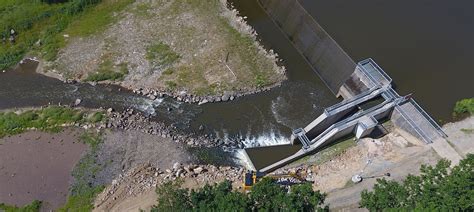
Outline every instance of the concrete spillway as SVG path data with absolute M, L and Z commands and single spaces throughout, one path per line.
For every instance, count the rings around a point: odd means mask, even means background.
M 323 147 L 332 143 L 333 142 L 350 134 L 354 134 L 356 138 L 360 138 L 370 134 L 380 121 L 389 117 L 393 108 L 397 105 L 407 100 L 408 98 L 400 97 L 396 99 L 387 100 L 367 110 L 361 110 L 346 118 L 340 119 L 336 122 L 332 124 L 323 131 L 313 138 L 305 137 L 311 141 L 305 143 L 301 142 L 303 144 L 303 148 L 294 154 L 260 170 L 262 172 L 269 172 L 316 151 Z M 332 117 L 328 117 L 324 114 L 318 118 L 324 119 L 320 117 L 327 117 L 323 120 L 335 120 L 335 117 L 340 117 L 337 113 Z M 321 128 L 317 123 L 310 126 L 317 128 Z M 323 125 L 328 123 L 328 121 L 319 123 Z M 295 142 L 301 139 L 295 138 Z M 304 128 L 311 130 L 308 126 Z
M 410 95 L 402 98 L 391 86 L 392 79 L 372 60 L 368 59 L 359 63 L 353 75 L 350 80 L 358 79 L 359 81 L 355 83 L 347 83 L 342 86 L 340 93 L 346 100 L 325 109 L 323 113 L 313 121 L 303 128 L 293 130 L 292 144 L 302 144 L 302 148 L 294 154 L 277 161 L 259 170 L 261 172 L 270 172 L 302 157 L 318 151 L 323 147 L 330 145 L 336 141 L 351 134 L 355 135 L 357 139 L 367 136 L 377 127 L 381 121 L 396 117 L 396 124 L 403 125 L 408 128 L 412 129 L 412 133 L 420 138 L 427 143 L 431 143 L 435 139 L 443 135 L 438 125 L 411 98 Z M 382 102 L 366 107 L 361 106 L 378 98 L 383 98 Z M 359 89 L 351 89 L 347 84 L 359 85 Z M 354 90 L 362 90 L 358 94 L 354 94 Z M 412 117 L 417 117 L 414 121 Z

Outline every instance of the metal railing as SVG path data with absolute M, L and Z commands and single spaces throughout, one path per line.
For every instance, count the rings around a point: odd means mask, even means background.
M 364 97 L 368 95 L 370 95 L 376 90 L 380 88 L 380 86 L 374 86 L 368 90 L 356 95 L 349 99 L 345 100 L 342 101 L 338 103 L 333 105 L 326 108 L 325 107 L 325 111 L 329 113 L 329 112 L 338 108 L 346 104 L 356 101 L 360 98 Z
M 379 85 L 383 86 L 383 84 L 377 80 L 375 78 L 364 66 L 366 64 L 370 64 L 380 75 L 382 77 L 389 83 L 387 84 L 391 84 L 392 80 L 392 78 L 384 71 L 383 70 L 372 58 L 368 58 L 358 63 L 357 66 L 366 77 L 370 80 L 372 84 L 371 87 L 374 86 Z
M 432 143 L 431 138 L 429 138 L 423 130 L 417 126 L 417 124 L 401 109 L 400 109 L 398 105 L 396 106 L 395 107 L 395 111 L 396 109 L 407 122 L 415 131 L 425 142 L 426 143 Z
M 415 107 L 430 123 L 436 130 L 438 133 L 440 135 L 445 138 L 445 137 L 449 137 L 447 135 L 442 129 L 436 121 L 413 99 L 410 99 L 410 101 Z
M 379 73 L 391 83 L 393 81 L 391 77 L 371 58 L 367 58 L 367 59 L 360 61 L 359 64 L 369 63 L 374 66 Z

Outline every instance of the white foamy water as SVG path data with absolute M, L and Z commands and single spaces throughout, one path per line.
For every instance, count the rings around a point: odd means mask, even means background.
M 283 114 L 282 111 L 286 111 L 286 110 L 288 106 L 289 108 L 288 103 L 283 97 L 280 96 L 273 100 L 272 101 L 271 106 L 271 110 L 274 117 L 277 122 L 283 125 L 288 126 L 287 124 L 288 120 Z
M 234 161 L 238 164 L 239 164 L 249 170 L 253 170 L 256 171 L 256 170 L 253 164 L 250 160 L 247 155 L 243 149 L 239 149 L 235 151 L 233 157 L 234 155 Z
M 242 142 L 243 143 L 245 148 L 255 147 L 266 146 L 281 145 L 286 144 L 290 144 L 290 138 L 280 135 L 282 134 L 276 133 L 272 130 L 272 131 L 266 134 L 261 135 L 254 137 L 247 136 L 247 138 L 243 139 Z
M 155 109 L 157 107 L 163 102 L 163 98 L 158 98 L 154 100 L 149 99 L 145 98 L 134 98 L 132 102 L 133 102 L 133 108 L 137 109 L 143 112 L 148 115 L 155 115 L 156 112 Z
M 257 147 L 270 146 L 279 145 L 290 144 L 290 138 L 280 135 L 282 134 L 276 133 L 273 130 L 268 133 L 254 137 L 246 136 L 248 137 L 244 139 L 240 142 L 242 142 L 244 146 L 244 148 Z M 233 152 L 234 160 L 239 164 L 251 170 L 255 170 L 255 168 L 252 163 L 243 149 L 238 149 Z

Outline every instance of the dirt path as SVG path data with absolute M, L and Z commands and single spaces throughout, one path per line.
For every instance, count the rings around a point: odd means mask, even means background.
M 32 131 L 17 135 L 0 139 L 0 201 L 9 204 L 22 205 L 27 204 L 34 200 L 44 201 L 44 209 L 56 209 L 65 203 L 68 192 L 68 188 L 72 178 L 70 173 L 87 148 L 85 144 L 78 142 L 79 131 L 67 130 L 57 134 Z

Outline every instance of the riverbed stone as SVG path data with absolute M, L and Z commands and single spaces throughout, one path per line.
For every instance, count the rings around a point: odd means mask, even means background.
M 74 106 L 78 106 L 82 101 L 81 99 L 76 99 L 74 103 Z
M 229 101 L 230 97 L 230 95 L 228 94 L 224 94 L 222 97 L 222 101 L 225 101 L 223 102 L 228 101 Z

